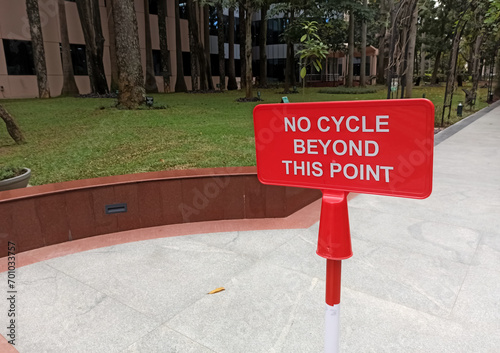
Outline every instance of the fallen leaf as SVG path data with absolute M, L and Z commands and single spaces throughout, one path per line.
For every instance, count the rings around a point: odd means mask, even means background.
M 209 292 L 208 294 L 214 294 L 225 290 L 225 288 L 224 287 L 221 287 L 217 288 Z

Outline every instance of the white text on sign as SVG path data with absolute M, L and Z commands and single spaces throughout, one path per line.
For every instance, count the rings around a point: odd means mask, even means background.
M 321 133 L 328 133 L 328 135 L 344 132 L 355 133 L 358 138 L 360 133 L 389 133 L 389 115 L 377 115 L 370 117 L 364 115 L 359 117 L 354 115 L 348 116 L 321 116 L 313 123 L 309 117 L 304 116 L 298 117 L 284 117 L 284 127 L 286 133 L 305 133 L 315 130 Z M 390 183 L 390 173 L 395 167 L 389 166 L 351 163 L 343 164 L 333 161 L 326 166 L 320 161 L 282 160 L 286 175 L 296 175 L 318 177 L 327 175 L 332 178 L 339 174 L 350 180 L 354 179 Z M 298 138 L 293 140 L 293 155 L 319 155 L 373 157 L 377 156 L 380 151 L 379 145 L 375 140 L 319 139 L 302 139 Z

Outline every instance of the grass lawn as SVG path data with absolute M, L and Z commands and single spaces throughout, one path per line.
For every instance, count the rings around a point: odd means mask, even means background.
M 0 102 L 15 118 L 25 135 L 28 144 L 16 145 L 7 133 L 4 124 L 0 121 L 0 164 L 32 168 L 32 178 L 29 184 L 36 185 L 78 179 L 172 169 L 179 169 L 255 165 L 255 160 L 252 111 L 256 103 L 239 103 L 235 100 L 245 95 L 240 91 L 233 92 L 202 94 L 180 93 L 154 95 L 155 105 L 164 105 L 166 109 L 128 111 L 113 109 L 114 99 L 69 98 L 6 100 Z M 289 102 L 332 101 L 385 99 L 386 89 L 381 86 L 379 92 L 364 94 L 318 94 L 319 88 L 308 88 L 305 93 L 288 94 Z M 414 97 L 421 97 L 424 93 L 436 106 L 436 125 L 440 125 L 444 91 L 444 87 L 426 87 L 414 87 Z M 279 103 L 281 98 L 280 89 L 261 89 L 263 103 Z M 481 89 L 476 104 L 476 111 L 486 106 L 486 89 Z M 453 108 L 460 101 L 464 101 L 463 91 L 457 91 L 454 97 Z M 452 111 L 451 123 L 457 121 L 456 112 Z M 464 109 L 464 116 L 471 113 Z

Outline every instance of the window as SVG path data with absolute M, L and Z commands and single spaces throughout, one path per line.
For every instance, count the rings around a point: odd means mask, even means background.
M 71 57 L 73 66 L 74 75 L 79 76 L 83 76 L 88 75 L 88 72 L 85 45 L 75 44 L 70 44 Z
M 209 6 L 209 34 L 215 36 L 219 35 L 218 34 L 218 25 L 217 10 L 215 7 L 211 6 Z
M 285 78 L 286 59 L 268 59 L 267 62 L 267 77 L 269 78 L 273 78 L 279 81 L 279 82 L 283 82 Z
M 3 39 L 3 43 L 7 68 L 8 75 L 36 75 L 34 64 L 32 45 L 31 41 L 13 40 Z
M 235 44 L 240 44 L 240 22 L 238 17 L 235 17 L 235 35 L 234 39 Z
M 191 76 L 191 56 L 190 52 L 182 52 L 183 65 L 184 73 L 185 76 Z
M 360 76 L 361 62 L 361 58 L 355 58 L 353 65 L 353 75 L 356 76 Z M 365 73 L 365 75 L 368 76 L 370 75 L 370 58 L 368 55 L 366 58 Z
M 286 24 L 286 20 L 283 18 L 278 18 L 276 19 L 269 19 L 268 21 L 267 36 L 267 44 L 280 44 L 284 42 L 281 39 L 281 34 L 284 32 Z
M 158 0 L 149 0 L 149 14 L 158 15 Z
M 234 60 L 235 64 L 235 76 L 237 77 L 241 77 L 241 61 L 240 59 L 236 59 Z
M 187 6 L 187 2 L 185 1 L 183 2 L 179 2 L 179 17 L 182 19 L 186 19 L 188 18 L 187 11 L 188 11 Z
M 260 22 L 262 21 L 253 21 L 252 24 L 251 28 L 252 34 L 252 46 L 259 46 L 260 28 Z
M 161 76 L 162 74 L 162 68 L 161 51 L 159 50 L 153 50 L 153 62 L 154 72 L 155 76 Z
M 220 76 L 219 59 L 219 55 L 217 54 L 210 54 L 210 60 L 211 68 L 211 72 L 213 76 Z M 226 74 L 227 76 L 227 71 Z

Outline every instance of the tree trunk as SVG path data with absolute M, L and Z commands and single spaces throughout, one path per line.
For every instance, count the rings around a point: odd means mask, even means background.
M 398 34 L 396 22 L 396 17 L 397 11 L 399 7 L 399 2 L 396 9 L 394 6 L 394 4 L 391 0 L 390 5 L 390 23 L 391 23 L 389 50 L 387 70 L 387 99 L 390 99 L 392 95 L 392 81 L 394 78 L 394 73 L 396 64 L 395 59 L 396 39 Z
M 229 26 L 228 45 L 228 90 L 236 90 L 237 86 L 235 70 L 234 49 L 235 31 L 235 27 L 234 8 L 230 6 L 229 11 L 228 28 Z
M 259 35 L 259 49 L 260 53 L 259 58 L 259 86 L 263 88 L 267 88 L 267 56 L 266 52 L 267 32 L 267 13 L 269 6 L 267 1 L 261 6 L 261 17 Z
M 182 45 L 180 29 L 180 17 L 179 4 L 179 0 L 174 0 L 175 16 L 175 21 L 176 53 L 176 75 L 175 92 L 187 92 L 187 86 L 185 81 L 184 72 L 182 52 Z
M 191 77 L 191 88 L 193 92 L 199 89 L 199 78 L 198 61 L 196 44 L 194 37 L 198 35 L 193 33 L 193 24 L 195 20 L 190 20 L 190 13 L 194 12 L 194 6 L 190 6 L 189 4 L 192 0 L 187 0 L 188 22 L 189 41 L 190 53 Z
M 406 79 L 406 87 L 405 98 L 412 98 L 413 78 L 415 58 L 415 50 L 417 31 L 418 9 L 418 4 L 417 0 L 414 0 L 412 6 L 411 18 L 409 32 L 408 44 L 408 48 L 407 52 L 408 54 L 407 58 Z
M 472 94 L 475 95 L 477 91 L 479 82 L 479 73 L 480 63 L 481 51 L 480 53 L 481 46 L 484 36 L 483 34 L 477 36 L 475 41 L 474 43 L 472 60 Z
M 113 63 L 111 66 L 111 78 L 110 91 L 115 93 L 118 89 L 118 70 L 117 65 L 114 64 L 117 62 L 116 49 L 115 36 L 116 38 L 114 21 L 113 16 L 113 12 L 112 1 L 106 1 L 107 17 L 108 28 L 109 38 L 109 48 L 110 62 Z
M 423 40 L 425 39 L 425 33 L 423 33 L 422 36 L 422 42 L 420 52 L 420 81 L 423 86 L 425 81 L 426 61 L 426 51 L 425 44 L 423 44 Z
M 203 7 L 203 11 L 204 19 L 203 21 L 204 25 L 203 29 L 204 41 L 204 51 L 206 67 L 205 71 L 206 71 L 207 88 L 210 90 L 214 90 L 213 80 L 211 68 L 210 45 L 209 21 L 209 5 L 205 4 Z
M 253 86 L 252 59 L 252 36 L 251 32 L 252 18 L 253 9 L 252 8 L 251 0 L 246 0 L 245 28 L 245 81 L 246 85 L 245 94 L 245 98 L 249 99 L 253 98 L 253 91 L 252 93 Z
M 26 7 L 29 23 L 33 52 L 34 62 L 39 94 L 39 98 L 50 98 L 50 93 L 47 75 L 46 62 L 41 24 L 38 4 L 38 0 L 26 0 Z
M 349 13 L 349 31 L 348 54 L 349 58 L 348 67 L 348 72 L 346 84 L 346 87 L 353 87 L 353 75 L 354 53 L 354 13 L 352 9 L 351 9 Z
M 493 101 L 500 99 L 500 76 L 498 73 L 496 76 L 496 81 L 495 88 L 493 92 Z M 500 72 L 500 56 L 497 50 L 496 61 L 496 71 L 497 73 Z M 489 100 L 489 96 L 487 99 Z
M 361 53 L 360 74 L 360 87 L 366 87 L 366 49 L 367 37 L 366 39 L 367 33 L 367 25 L 366 20 L 363 19 L 362 23 L 361 44 Z M 367 4 L 367 0 L 363 0 L 363 6 L 366 10 L 368 6 Z
M 145 102 L 145 98 L 144 77 L 141 62 L 141 57 L 136 14 L 133 0 L 113 0 L 113 11 L 116 35 L 116 43 L 117 63 L 119 75 L 119 91 L 118 102 L 120 106 L 129 109 L 134 109 Z
M 0 105 L 0 118 L 5 122 L 7 130 L 9 134 L 17 144 L 21 144 L 25 142 L 25 139 L 22 133 L 17 124 L 11 115 Z
M 108 89 L 103 62 L 104 38 L 102 32 L 99 4 L 99 0 L 76 0 L 78 11 L 86 45 L 86 53 L 88 73 L 90 80 L 91 89 L 93 93 L 104 94 L 108 93 Z M 115 24 L 117 23 L 115 19 Z
M 450 53 L 449 73 L 446 86 L 446 90 L 447 94 L 445 97 L 444 106 L 449 106 L 451 110 L 451 105 L 455 86 L 454 85 L 456 77 L 456 68 L 458 56 L 459 46 L 463 30 L 466 25 L 462 25 L 461 29 L 459 28 L 459 24 L 457 24 L 457 31 L 453 39 L 452 45 L 452 49 Z
M 188 23 L 189 35 L 189 41 L 191 57 L 191 76 L 192 90 L 195 91 L 199 89 L 201 90 L 205 89 L 200 81 L 201 71 L 204 67 L 203 62 L 200 62 L 199 43 L 198 21 L 196 7 L 193 0 L 187 0 Z
M 387 27 L 385 23 L 381 26 L 379 34 L 379 39 L 378 46 L 379 52 L 377 58 L 377 84 L 384 84 L 386 76 L 387 63 L 386 59 L 388 58 L 387 45 L 389 37 L 389 32 Z M 385 0 L 380 2 L 380 13 L 391 13 L 392 5 L 392 1 Z
M 431 82 L 432 84 L 436 84 L 438 83 L 438 79 L 437 75 L 439 70 L 440 61 L 442 53 L 442 52 L 440 49 L 437 53 L 435 58 L 433 72 L 431 78 Z
M 79 91 L 75 80 L 71 55 L 67 24 L 65 6 L 65 0 L 58 0 L 58 7 L 60 28 L 61 44 L 61 54 L 63 73 L 63 85 L 61 93 L 61 96 L 73 96 L 78 95 Z
M 287 49 L 285 72 L 284 93 L 290 92 L 290 85 L 293 85 L 292 81 L 295 82 L 294 77 L 294 53 L 292 40 L 289 36 L 287 39 L 287 46 L 286 51 Z M 292 10 L 289 15 L 290 16 L 289 21 L 290 26 L 292 26 L 294 22 L 295 17 L 294 15 L 294 11 Z M 304 76 L 303 81 L 303 87 L 305 87 L 305 82 L 306 78 Z
M 152 52 L 151 33 L 150 25 L 149 4 L 149 0 L 144 0 L 144 7 L 145 29 L 145 42 L 146 70 L 145 89 L 147 93 L 158 93 L 158 89 L 155 76 L 153 58 Z
M 240 43 L 240 88 L 243 90 L 246 86 L 246 70 L 245 49 L 246 36 L 245 31 L 246 28 L 245 23 L 245 10 L 243 5 L 245 0 L 241 0 L 239 8 L 239 19 L 240 31 L 239 35 Z
M 225 61 L 224 38 L 224 25 L 223 8 L 221 3 L 218 3 L 216 7 L 217 17 L 217 23 L 218 45 L 218 51 L 219 73 L 219 88 L 222 92 L 226 89 L 225 82 Z
M 159 36 L 161 59 L 161 72 L 163 79 L 163 90 L 165 93 L 170 92 L 170 78 L 171 74 L 170 55 L 168 48 L 167 35 L 167 24 L 166 20 L 167 16 L 167 5 L 166 0 L 158 0 L 158 20 Z
M 200 89 L 204 91 L 208 89 L 208 75 L 207 71 L 205 51 L 203 45 L 203 41 L 204 41 L 202 32 L 203 26 L 202 27 L 203 22 L 202 17 L 203 19 L 203 7 L 198 1 L 194 2 L 194 6 L 197 10 L 197 17 L 196 28 L 198 29 L 197 36 L 197 50 L 200 78 Z M 200 24 L 200 26 L 197 25 Z
M 286 61 L 285 70 L 284 93 L 289 93 L 290 91 L 291 80 L 292 74 L 293 68 L 292 70 L 293 62 L 293 53 L 292 48 L 293 50 L 293 44 L 289 38 L 287 41 L 287 49 L 286 47 L 287 53 Z M 305 88 L 305 83 L 306 77 L 305 77 L 301 80 L 303 80 L 303 85 Z

